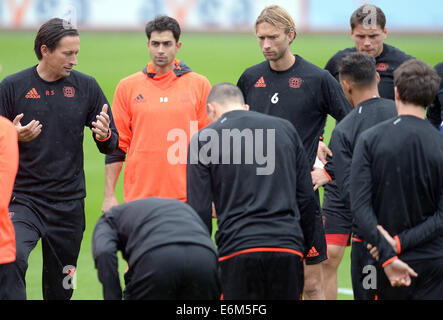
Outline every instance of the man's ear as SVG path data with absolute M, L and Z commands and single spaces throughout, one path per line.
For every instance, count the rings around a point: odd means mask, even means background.
M 250 108 L 248 104 L 246 104 L 243 106 L 244 110 L 249 111 Z
M 388 32 L 386 26 L 383 30 L 383 34 L 384 40 L 387 38 Z
M 206 109 L 207 107 L 207 112 L 208 116 L 213 116 L 215 114 L 216 108 L 212 103 L 207 103 Z
M 207 103 L 207 107 L 206 105 L 208 117 L 211 123 L 212 123 L 218 120 L 217 108 L 215 103 Z
M 378 72 L 376 72 L 377 84 L 378 85 L 380 81 L 380 76 Z
M 397 87 L 395 85 L 394 90 L 395 100 L 398 101 L 400 101 L 400 99 Z
M 42 45 L 40 48 L 40 50 L 42 57 L 46 56 L 50 51 L 48 47 L 46 45 Z
M 289 40 L 289 42 L 291 45 L 294 40 L 295 40 L 296 36 L 296 32 L 295 30 L 291 30 L 287 35 Z
M 340 79 L 340 84 L 342 87 L 343 91 L 347 93 L 351 93 L 352 89 L 351 82 L 349 80 L 345 79 L 340 78 L 342 79 Z

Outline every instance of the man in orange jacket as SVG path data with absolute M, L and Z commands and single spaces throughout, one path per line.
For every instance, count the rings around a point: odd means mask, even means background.
M 179 40 L 181 30 L 176 20 L 167 16 L 160 16 L 146 25 L 147 45 L 152 60 L 144 69 L 121 80 L 116 89 L 113 102 L 113 112 L 119 135 L 119 149 L 106 157 L 104 202 L 102 208 L 103 212 L 118 204 L 115 194 L 115 188 L 124 161 L 126 160 L 124 172 L 124 201 L 127 202 L 152 196 L 178 199 L 186 202 L 186 169 L 187 149 L 191 135 L 210 123 L 206 111 L 206 102 L 211 86 L 207 78 L 194 72 L 183 62 L 175 58 L 182 44 Z
M 17 132 L 13 124 L 5 118 L 0 116 L 0 203 L 0 300 L 5 299 L 3 290 L 7 287 L 3 285 L 5 275 L 3 266 L 16 260 L 15 234 L 13 225 L 10 219 L 8 206 L 11 198 L 14 183 L 18 168 L 18 151 Z

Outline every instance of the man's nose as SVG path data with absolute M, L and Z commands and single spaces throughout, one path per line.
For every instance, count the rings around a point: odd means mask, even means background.
M 160 53 L 164 53 L 165 51 L 165 45 L 164 44 L 160 44 L 158 48 L 158 52 Z
M 75 53 L 71 59 L 70 64 L 75 65 L 75 67 L 78 63 L 78 58 L 76 54 Z
M 271 45 L 272 43 L 270 39 L 265 38 L 263 43 L 263 47 L 266 49 L 272 48 L 271 47 Z

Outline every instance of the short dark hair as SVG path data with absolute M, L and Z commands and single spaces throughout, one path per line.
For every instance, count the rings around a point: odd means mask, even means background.
M 352 52 L 345 56 L 339 63 L 339 78 L 348 78 L 358 87 L 365 87 L 376 84 L 376 78 L 377 80 L 376 72 L 376 60 L 371 56 L 365 53 L 359 52 Z
M 209 94 L 207 99 L 207 103 L 215 102 L 222 105 L 225 105 L 229 103 L 237 103 L 241 105 L 245 104 L 244 98 L 241 90 L 235 85 L 231 83 L 227 82 L 222 82 L 213 86 Z
M 367 5 L 363 5 L 356 10 L 355 10 L 351 16 L 350 21 L 351 29 L 354 30 L 354 28 L 358 25 L 363 25 L 366 21 L 372 17 L 368 17 L 369 15 L 374 14 L 374 9 L 375 11 L 376 25 L 381 27 L 381 29 L 385 29 L 386 23 L 386 17 L 383 11 L 378 7 L 374 5 L 373 5 L 365 4 Z
M 440 83 L 440 78 L 436 70 L 426 63 L 418 59 L 409 59 L 394 71 L 394 85 L 397 89 L 400 100 L 404 103 L 409 103 L 427 108 L 432 103 L 439 89 Z
M 42 59 L 41 48 L 42 45 L 46 45 L 51 52 L 55 50 L 59 43 L 62 38 L 66 36 L 79 36 L 78 30 L 73 27 L 71 23 L 65 20 L 58 18 L 53 18 L 48 21 L 41 26 L 38 31 L 35 39 L 34 46 L 34 50 L 37 57 L 39 61 Z
M 145 29 L 146 34 L 148 38 L 149 39 L 150 39 L 152 32 L 155 31 L 159 32 L 168 31 L 168 30 L 172 32 L 176 42 L 179 42 L 179 39 L 181 34 L 181 30 L 179 24 L 176 19 L 173 18 L 168 16 L 162 15 L 158 16 L 153 20 L 147 23 Z

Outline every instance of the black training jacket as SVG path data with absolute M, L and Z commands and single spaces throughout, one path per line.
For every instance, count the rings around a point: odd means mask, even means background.
M 378 247 L 382 265 L 398 254 L 403 261 L 422 260 L 443 257 L 443 136 L 426 120 L 408 115 L 402 115 L 379 124 L 362 133 L 357 142 L 352 160 L 350 186 L 351 208 L 357 233 L 366 241 Z M 395 252 L 376 228 L 377 224 L 382 225 L 397 241 L 399 252 Z
M 394 47 L 385 43 L 383 46 L 383 50 L 381 54 L 375 58 L 377 71 L 380 76 L 380 82 L 378 86 L 379 90 L 380 96 L 384 98 L 394 100 L 394 90 L 393 73 L 401 64 L 408 60 L 413 58 L 413 57 Z M 327 63 L 325 67 L 338 81 L 339 79 L 339 62 L 349 53 L 358 51 L 355 47 L 342 50 L 336 53 Z
M 123 257 L 128 263 L 128 270 L 125 275 L 125 280 L 130 280 L 132 268 L 145 253 L 161 246 L 172 244 L 194 244 L 208 248 L 217 258 L 217 251 L 213 242 L 200 218 L 190 206 L 178 200 L 151 197 L 126 203 L 112 208 L 101 216 L 96 225 L 93 233 L 92 252 L 99 279 L 102 284 L 105 299 L 122 299 L 122 292 L 118 272 L 118 266 L 117 251 L 121 251 Z
M 211 203 L 214 202 L 217 214 L 218 229 L 215 237 L 220 256 L 225 256 L 245 249 L 258 248 L 285 248 L 295 250 L 303 255 L 307 253 L 312 246 L 314 218 L 319 211 L 314 195 L 310 173 L 310 167 L 301 141 L 294 127 L 286 120 L 251 111 L 236 110 L 224 114 L 220 119 L 198 132 L 191 140 L 188 154 L 187 177 L 187 201 L 201 217 L 208 229 L 209 234 L 212 234 Z
M 19 142 L 19 168 L 14 187 L 14 193 L 33 194 L 43 198 L 58 201 L 80 199 L 85 197 L 85 179 L 83 167 L 83 142 L 85 126 L 92 128 L 92 123 L 101 112 L 104 104 L 110 105 L 95 79 L 78 71 L 72 71 L 69 76 L 53 82 L 47 82 L 40 78 L 35 66 L 4 78 L 0 85 L 0 114 L 12 121 L 19 114 L 25 114 L 20 123 L 25 126 L 32 120 L 38 120 L 42 125 L 42 131 L 34 140 L 27 142 Z M 118 133 L 113 120 L 110 107 L 108 111 L 111 121 L 110 125 L 111 135 L 104 141 L 95 140 L 95 134 L 91 133 L 99 151 L 106 154 L 112 153 L 118 146 Z

